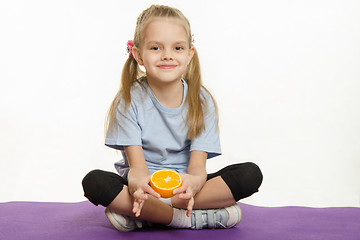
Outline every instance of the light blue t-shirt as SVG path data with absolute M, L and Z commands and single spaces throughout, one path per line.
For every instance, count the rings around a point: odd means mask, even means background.
M 188 129 L 185 123 L 187 112 L 187 104 L 184 104 L 188 88 L 186 82 L 182 80 L 184 88 L 183 99 L 181 106 L 177 108 L 168 108 L 164 106 L 158 101 L 145 80 L 141 80 L 143 85 L 136 83 L 132 86 L 131 93 L 131 102 L 128 110 L 125 110 L 124 103 L 120 101 L 116 114 L 116 119 L 113 128 L 107 132 L 105 143 L 108 146 L 121 151 L 123 159 L 115 163 L 115 167 L 121 176 L 126 177 L 129 170 L 128 161 L 123 146 L 138 145 L 142 146 L 147 165 L 149 169 L 150 174 L 158 170 L 166 168 L 185 173 L 187 170 L 191 151 L 196 150 L 208 152 L 208 159 L 220 155 L 221 153 L 219 134 L 217 126 L 217 117 L 214 104 L 210 95 L 202 88 L 203 94 L 207 101 L 208 109 L 204 109 L 205 117 L 205 130 L 198 136 L 192 140 L 187 139 Z

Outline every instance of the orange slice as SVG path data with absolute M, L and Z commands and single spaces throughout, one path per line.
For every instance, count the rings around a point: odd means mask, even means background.
M 151 187 L 158 193 L 160 194 L 162 198 L 169 198 L 173 196 L 174 196 L 173 191 L 174 190 L 182 185 L 182 179 L 179 173 L 176 172 L 172 170 L 165 169 L 154 172 L 151 176 L 150 181 L 150 183 Z

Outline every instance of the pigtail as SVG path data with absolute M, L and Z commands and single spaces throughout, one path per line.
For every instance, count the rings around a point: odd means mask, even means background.
M 188 133 L 188 138 L 191 139 L 195 138 L 198 135 L 205 129 L 204 117 L 203 108 L 204 102 L 201 96 L 201 76 L 200 65 L 198 55 L 196 49 L 195 50 L 194 55 L 188 66 L 188 68 L 184 76 L 185 79 L 188 85 L 188 90 L 187 94 L 186 101 L 188 105 L 188 111 L 186 120 L 186 124 L 189 128 Z
M 188 105 L 188 111 L 186 120 L 186 124 L 189 129 L 188 134 L 188 138 L 192 139 L 199 135 L 205 128 L 205 114 L 208 109 L 208 105 L 204 96 L 202 96 L 201 89 L 202 87 L 211 96 L 215 105 L 216 110 L 216 114 L 218 114 L 215 100 L 212 96 L 210 92 L 202 85 L 200 64 L 198 54 L 196 48 L 194 54 L 194 55 L 188 66 L 186 73 L 184 75 L 185 80 L 188 85 L 188 90 L 187 94 L 186 101 Z
M 142 72 L 133 56 L 129 56 L 125 63 L 123 67 L 121 78 L 121 85 L 112 102 L 106 116 L 105 125 L 105 136 L 107 131 L 113 127 L 114 121 L 116 116 L 116 112 L 121 99 L 125 104 L 124 106 L 126 111 L 131 103 L 131 87 L 134 83 L 138 81 L 138 77 L 142 74 Z

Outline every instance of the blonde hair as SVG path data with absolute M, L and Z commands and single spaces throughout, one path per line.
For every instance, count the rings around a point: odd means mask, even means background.
M 188 128 L 188 138 L 192 139 L 199 135 L 205 128 L 205 120 L 204 118 L 205 112 L 208 108 L 207 103 L 200 88 L 202 88 L 210 95 L 215 105 L 216 115 L 218 115 L 216 103 L 209 91 L 202 85 L 200 66 L 198 55 L 196 49 L 195 50 L 194 55 L 188 66 L 186 71 L 183 77 L 188 86 L 188 90 L 185 101 L 188 106 L 188 111 L 186 119 L 186 125 Z M 134 57 L 130 56 L 129 57 L 124 65 L 121 77 L 121 86 L 112 103 L 107 114 L 105 129 L 106 132 L 113 127 L 118 106 L 122 99 L 125 103 L 125 109 L 128 109 L 131 102 L 131 88 L 135 82 L 142 84 L 140 79 L 146 75 L 140 68 Z M 133 43 L 136 48 L 140 48 L 143 37 L 144 31 L 150 18 L 155 17 L 172 17 L 180 20 L 184 27 L 188 36 L 189 48 L 193 47 L 192 44 L 192 37 L 190 24 L 186 17 L 178 9 L 160 5 L 152 5 L 151 7 L 143 11 L 138 18 L 134 35 Z

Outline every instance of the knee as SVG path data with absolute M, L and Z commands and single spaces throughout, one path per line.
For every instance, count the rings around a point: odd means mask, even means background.
M 82 183 L 82 184 L 84 191 L 85 194 L 94 188 L 101 188 L 101 186 L 100 186 L 102 182 L 101 180 L 102 178 L 101 176 L 103 175 L 101 170 L 92 170 L 83 178 Z
M 103 180 L 102 174 L 103 176 L 103 174 L 101 170 L 94 170 L 90 172 L 83 178 L 82 182 L 82 186 L 84 191 L 84 196 L 90 200 L 93 204 L 98 205 L 100 202 L 101 193 L 99 192 L 103 192 L 104 186 L 102 186 Z
M 259 188 L 263 180 L 263 175 L 261 170 L 258 165 L 252 162 L 247 162 L 246 165 L 246 171 L 249 178 L 250 182 L 252 182 L 254 187 Z
M 86 175 L 83 179 L 82 184 L 84 192 L 84 196 L 91 202 L 95 205 L 99 205 L 108 206 L 111 202 L 123 188 L 123 181 L 121 177 L 117 174 L 100 170 L 93 170 Z
M 247 163 L 242 163 L 237 166 L 238 167 L 234 169 L 233 178 L 234 186 L 232 186 L 233 192 L 234 197 L 236 201 L 248 197 L 257 192 L 262 182 L 263 178 L 262 172 L 261 171 L 259 167 L 254 163 L 250 162 L 245 162 Z

